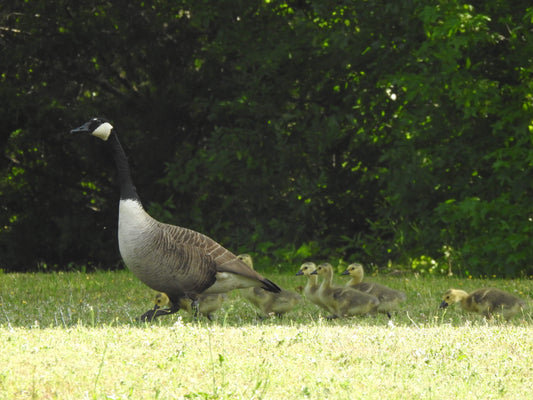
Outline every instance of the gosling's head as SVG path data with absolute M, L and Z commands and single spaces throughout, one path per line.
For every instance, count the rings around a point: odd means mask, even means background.
M 315 274 L 320 275 L 325 275 L 329 273 L 332 273 L 333 269 L 332 265 L 329 263 L 323 263 L 319 265 L 318 264 L 317 270 L 316 268 Z
M 298 276 L 302 275 L 309 276 L 316 270 L 316 264 L 312 262 L 306 262 L 302 264 L 299 270 L 296 274 Z
M 353 263 L 348 266 L 344 272 L 342 272 L 342 275 L 349 275 L 355 277 L 362 277 L 364 273 L 363 267 L 362 264 L 358 263 Z
M 89 134 L 97 137 L 105 141 L 108 139 L 112 132 L 113 126 L 106 120 L 102 118 L 93 118 L 87 122 L 79 127 L 71 130 L 71 133 L 80 133 Z
M 460 301 L 467 295 L 467 293 L 461 290 L 454 289 L 450 289 L 445 292 L 443 296 L 443 300 L 439 308 L 445 308 L 450 305 Z
M 157 308 L 161 308 L 169 305 L 170 304 L 170 300 L 166 293 L 161 293 L 163 292 L 156 294 L 154 301 L 155 305 Z
M 241 254 L 237 256 L 237 258 L 253 269 L 253 262 L 252 257 L 248 254 Z

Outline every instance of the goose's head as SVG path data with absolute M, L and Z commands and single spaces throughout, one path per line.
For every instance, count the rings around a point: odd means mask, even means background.
M 296 274 L 298 276 L 303 275 L 308 276 L 312 274 L 316 269 L 316 264 L 312 262 L 306 262 L 302 264 L 299 270 Z
M 331 264 L 329 263 L 323 263 L 319 265 L 318 266 L 315 271 L 314 274 L 320 275 L 324 275 L 331 274 L 333 270 L 333 268 Z
M 355 277 L 360 277 L 362 278 L 364 274 L 363 266 L 359 263 L 353 263 L 348 266 L 344 272 L 342 272 L 342 275 L 349 275 Z
M 109 138 L 114 127 L 106 120 L 102 118 L 93 118 L 87 122 L 79 127 L 71 130 L 71 133 L 83 133 L 92 135 L 97 137 L 105 141 Z

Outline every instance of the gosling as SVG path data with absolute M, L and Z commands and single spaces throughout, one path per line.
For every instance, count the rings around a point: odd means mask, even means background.
M 281 291 L 277 293 L 270 292 L 258 287 L 256 288 L 241 289 L 242 296 L 248 300 L 253 305 L 260 310 L 260 317 L 262 318 L 271 315 L 276 315 L 277 317 L 281 317 L 286 313 L 292 311 L 302 301 L 302 297 L 297 293 L 281 289 Z M 247 254 L 242 254 L 237 257 L 253 269 L 253 261 L 251 256 Z
M 328 308 L 331 313 L 330 319 L 346 316 L 362 315 L 375 312 L 379 304 L 378 298 L 369 294 L 361 292 L 355 289 L 343 287 L 334 287 L 332 282 L 333 280 L 333 267 L 328 263 L 323 263 L 318 266 L 314 273 L 320 276 L 323 276 L 323 280 L 318 292 L 320 299 Z
M 450 289 L 445 292 L 443 298 L 440 308 L 445 308 L 449 305 L 459 301 L 464 311 L 475 312 L 483 315 L 487 318 L 491 318 L 494 313 L 499 312 L 507 321 L 520 311 L 524 309 L 526 305 L 525 301 L 507 292 L 494 288 L 484 288 L 473 291 L 469 294 L 462 290 L 454 289 Z
M 301 265 L 299 270 L 296 274 L 296 276 L 306 276 L 308 279 L 306 285 L 303 290 L 305 296 L 309 301 L 323 309 L 329 312 L 329 308 L 322 302 L 318 294 L 319 287 L 316 274 L 312 274 L 316 271 L 316 264 L 313 262 L 306 262 Z
M 364 270 L 362 265 L 358 263 L 353 263 L 348 266 L 342 275 L 350 275 L 351 279 L 346 283 L 345 287 L 350 287 L 359 291 L 370 294 L 377 297 L 380 302 L 377 311 L 381 313 L 385 313 L 391 318 L 390 312 L 397 311 L 401 302 L 406 300 L 406 294 L 400 291 L 395 290 L 380 284 L 368 282 L 363 282 L 364 274 Z
M 192 304 L 192 300 L 187 298 L 180 298 L 179 303 L 176 305 L 172 303 L 167 294 L 163 292 L 156 294 L 154 301 L 155 305 L 153 312 L 144 314 L 141 318 L 142 321 L 154 321 L 158 316 L 171 314 L 180 309 L 187 311 L 192 316 L 197 317 L 196 313 L 206 316 L 211 322 L 213 317 L 213 313 L 220 309 L 223 301 L 227 299 L 227 295 L 224 293 L 208 294 L 203 293 L 198 296 L 199 306 L 197 312 Z

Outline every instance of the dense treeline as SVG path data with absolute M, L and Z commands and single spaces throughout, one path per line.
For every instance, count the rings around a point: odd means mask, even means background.
M 309 258 L 336 257 L 384 266 L 390 261 L 418 269 L 451 270 L 456 273 L 514 276 L 533 273 L 533 8 L 527 1 L 334 1 L 312 0 L 287 1 L 195 0 L 111 3 L 107 1 L 4 1 L 0 6 L 0 112 L 2 157 L 0 163 L 0 269 L 30 270 L 42 267 L 69 268 L 84 265 L 109 268 L 119 265 L 116 235 L 118 192 L 114 185 L 114 166 L 103 142 L 68 134 L 69 130 L 92 116 L 106 116 L 113 122 L 130 158 L 136 185 L 146 208 L 160 220 L 203 231 L 236 252 L 246 251 L 282 267 Z

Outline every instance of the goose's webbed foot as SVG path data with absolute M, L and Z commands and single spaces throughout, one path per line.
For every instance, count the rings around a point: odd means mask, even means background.
M 155 314 L 157 310 L 153 309 L 152 309 L 150 310 L 149 310 L 140 316 L 138 320 L 141 322 L 151 322 L 156 318 L 155 315 Z

